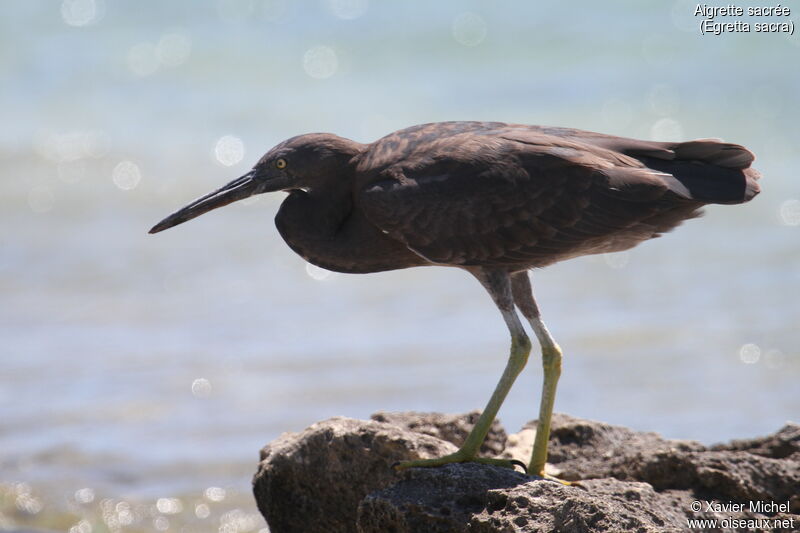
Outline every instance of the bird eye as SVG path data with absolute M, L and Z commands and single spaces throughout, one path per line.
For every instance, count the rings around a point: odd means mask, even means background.
M 278 169 L 282 169 L 286 168 L 287 164 L 286 160 L 282 158 L 280 158 L 275 161 L 275 165 Z

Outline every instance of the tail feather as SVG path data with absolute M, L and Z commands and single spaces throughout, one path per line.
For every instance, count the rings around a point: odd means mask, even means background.
M 742 146 L 709 139 L 691 141 L 668 145 L 675 157 L 671 159 L 648 157 L 638 157 L 648 167 L 671 175 L 689 191 L 691 198 L 705 203 L 734 204 L 747 202 L 761 191 L 757 181 L 761 174 L 750 166 L 755 158 L 754 154 Z
M 673 149 L 677 159 L 699 161 L 726 168 L 741 169 L 748 168 L 755 158 L 754 154 L 744 147 L 739 145 L 703 139 L 686 142 L 675 145 Z
M 706 203 L 737 204 L 747 202 L 761 191 L 757 182 L 761 174 L 750 166 L 755 158 L 754 154 L 743 146 L 724 142 L 718 139 L 699 139 L 680 143 L 647 141 L 570 130 L 566 136 L 575 140 L 624 154 L 640 161 L 648 168 L 670 175 L 675 179 L 660 178 L 677 196 Z

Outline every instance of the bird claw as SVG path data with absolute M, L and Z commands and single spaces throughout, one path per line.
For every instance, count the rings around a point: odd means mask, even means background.
M 526 465 L 521 461 L 514 459 L 508 461 L 512 464 L 510 465 L 515 465 L 521 467 L 523 471 L 526 475 L 528 474 L 528 470 Z

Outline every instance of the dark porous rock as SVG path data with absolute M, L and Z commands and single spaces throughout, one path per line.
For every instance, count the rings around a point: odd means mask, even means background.
M 784 427 L 774 434 L 753 439 L 741 440 L 734 440 L 730 443 L 726 444 L 718 444 L 711 447 L 712 450 L 725 451 L 746 451 L 750 453 L 776 459 L 793 458 L 800 461 L 800 424 L 792 423 L 787 423 Z
M 682 452 L 695 451 L 705 449 L 701 444 L 693 441 L 667 440 L 652 432 L 638 432 L 625 427 L 577 418 L 555 412 L 551 425 L 551 432 L 548 451 L 548 463 L 553 466 L 552 472 L 562 479 L 571 481 L 594 478 L 613 477 L 620 479 L 638 479 L 621 474 L 631 463 L 635 463 L 640 456 L 675 450 Z M 520 433 L 529 437 L 514 435 L 509 437 L 510 442 L 521 443 L 515 447 L 507 448 L 505 455 L 525 461 L 530 457 L 536 425 L 534 420 L 525 425 Z
M 794 499 L 793 512 L 800 513 L 800 498 L 800 462 L 767 458 L 742 452 L 705 451 L 684 453 L 670 451 L 643 457 L 641 462 L 630 465 L 623 477 L 648 481 L 656 490 L 678 489 L 691 491 L 699 497 L 707 496 L 717 500 L 746 502 L 753 501 L 766 501 L 785 502 Z
M 800 425 L 789 424 L 771 436 L 706 447 L 696 442 L 664 439 L 657 435 L 558 414 L 554 416 L 548 467 L 565 479 L 580 480 L 580 486 L 567 486 L 498 467 L 470 463 L 395 472 L 390 467 L 396 461 L 444 455 L 454 451 L 474 422 L 475 412 L 459 416 L 409 413 L 392 414 L 378 413 L 372 422 L 338 418 L 316 424 L 299 434 L 286 434 L 264 448 L 254 486 L 257 502 L 273 533 L 305 531 L 380 533 L 494 532 L 719 531 L 755 530 L 778 531 L 800 530 Z M 497 455 L 527 462 L 536 428 L 533 422 L 518 433 L 506 436 L 498 424 L 494 426 L 489 450 L 507 444 Z M 761 520 L 747 525 L 689 525 L 691 519 Z M 780 525 L 762 520 L 784 520 Z
M 460 447 L 464 442 L 480 416 L 480 411 L 475 411 L 465 414 L 453 414 L 406 412 L 395 413 L 382 411 L 372 414 L 371 419 L 380 422 L 384 422 L 416 432 L 432 436 L 452 443 Z M 479 454 L 486 457 L 496 457 L 506 448 L 507 434 L 499 421 L 495 420 L 490 428 L 489 432 L 481 447 Z
M 628 483 L 610 479 L 589 481 L 584 488 L 570 487 L 554 482 L 535 479 L 507 469 L 471 464 L 462 464 L 433 469 L 416 469 L 409 471 L 402 481 L 383 490 L 367 496 L 361 504 L 357 526 L 360 533 L 383 533 L 389 531 L 400 533 L 428 532 L 433 533 L 544 531 L 594 532 L 618 531 L 662 532 L 668 522 L 678 522 L 683 514 L 669 508 L 652 487 L 643 483 Z
M 657 490 L 689 490 L 699 498 L 706 496 L 717 500 L 742 502 L 759 501 L 791 502 L 790 506 L 796 514 L 800 509 L 800 425 L 788 424 L 775 434 L 750 440 L 740 440 L 708 448 L 694 441 L 664 439 L 655 433 L 634 431 L 624 427 L 580 419 L 557 413 L 553 421 L 548 459 L 563 480 L 579 480 L 604 477 L 647 482 Z M 531 421 L 523 429 L 535 429 L 536 423 Z
M 364 533 L 393 531 L 398 532 L 424 531 L 434 533 L 456 532 L 465 531 L 475 516 L 487 510 L 500 510 L 506 506 L 505 495 L 494 490 L 525 484 L 530 478 L 513 470 L 476 464 L 452 464 L 437 468 L 427 468 L 411 469 L 404 472 L 403 480 L 387 488 L 369 495 L 362 502 L 359 509 L 358 531 Z M 490 529 L 479 529 L 475 531 L 493 531 Z
M 457 448 L 448 442 L 383 423 L 342 418 L 333 418 L 313 425 L 300 433 L 285 433 L 262 449 L 259 467 L 253 481 L 255 497 L 260 511 L 267 521 L 273 533 L 299 532 L 311 533 L 352 532 L 355 527 L 358 505 L 366 495 L 398 481 L 400 477 L 392 468 L 393 463 L 404 460 L 435 457 L 454 452 Z

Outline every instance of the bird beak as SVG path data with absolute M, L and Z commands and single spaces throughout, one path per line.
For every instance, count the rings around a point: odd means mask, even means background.
M 154 234 L 192 219 L 212 210 L 253 195 L 274 190 L 265 180 L 256 178 L 256 170 L 251 171 L 217 190 L 197 199 L 191 203 L 168 216 L 149 230 L 149 234 Z

